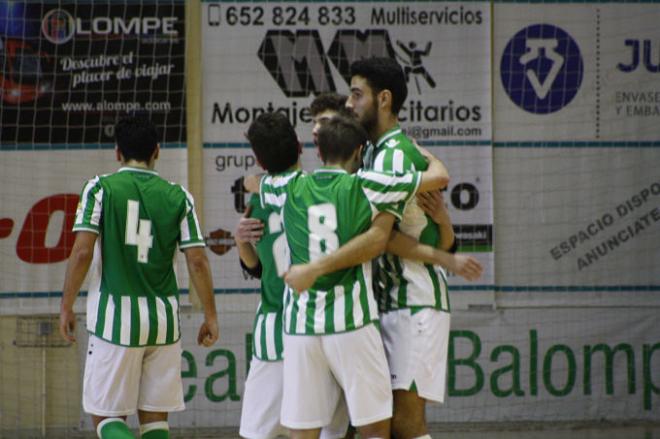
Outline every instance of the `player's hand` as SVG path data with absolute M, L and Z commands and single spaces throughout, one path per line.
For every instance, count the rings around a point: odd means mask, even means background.
M 205 318 L 205 320 L 200 327 L 197 338 L 197 343 L 202 346 L 209 347 L 213 345 L 217 341 L 219 337 L 219 329 L 217 319 L 217 317 L 213 318 Z
M 416 194 L 418 206 L 437 224 L 451 224 L 450 216 L 441 191 L 437 190 L 424 193 L 420 193 Z
M 248 218 L 249 211 L 248 209 L 245 216 L 241 217 L 234 233 L 234 238 L 238 244 L 245 243 L 255 243 L 259 241 L 263 233 L 264 224 L 260 220 L 253 218 Z
M 69 310 L 62 309 L 60 313 L 59 326 L 59 330 L 62 337 L 67 341 L 72 343 L 76 342 L 75 334 L 76 320 L 75 315 L 73 311 L 69 309 Z
M 459 254 L 454 254 L 454 262 L 451 267 L 448 267 L 451 271 L 469 281 L 473 281 L 479 279 L 483 271 L 483 267 L 478 260 L 471 256 Z
M 298 294 L 305 291 L 311 287 L 319 276 L 313 264 L 299 264 L 291 266 L 284 276 L 284 281 Z

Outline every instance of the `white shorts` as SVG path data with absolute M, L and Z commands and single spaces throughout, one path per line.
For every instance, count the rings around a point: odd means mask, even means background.
M 293 335 L 284 334 L 284 389 L 281 420 L 283 425 L 293 429 L 312 429 L 328 425 L 342 397 L 343 392 L 353 426 L 359 427 L 390 418 L 392 414 L 392 395 L 387 364 L 379 331 L 373 323 L 359 329 L 344 333 L 319 336 Z
M 411 390 L 414 382 L 419 396 L 428 400 L 438 402 L 444 402 L 445 394 L 448 347 L 450 324 L 450 314 L 430 308 L 425 308 L 411 315 L 411 310 L 407 309 L 392 311 L 381 315 L 381 331 L 389 366 L 393 389 Z
M 180 341 L 171 345 L 147 347 L 126 347 L 112 344 L 90 334 L 86 358 L 83 387 L 83 408 L 86 413 L 106 417 L 125 416 L 133 414 L 138 410 L 157 412 L 172 412 L 185 410 L 181 374 L 181 346 Z
M 253 357 L 250 364 L 250 369 L 246 380 L 242 406 L 240 429 L 240 436 L 249 439 L 269 439 L 281 436 L 288 436 L 288 429 L 281 424 L 280 420 L 283 392 L 283 361 L 263 361 Z M 349 423 L 346 405 L 343 398 L 336 408 L 333 418 L 329 425 L 322 428 L 321 439 L 337 439 L 345 436 Z
M 250 364 L 250 369 L 246 379 L 242 405 L 240 427 L 240 437 L 252 439 L 267 439 L 274 438 L 280 435 L 288 435 L 288 430 L 280 424 L 280 416 L 282 396 L 283 361 L 262 361 L 254 357 Z

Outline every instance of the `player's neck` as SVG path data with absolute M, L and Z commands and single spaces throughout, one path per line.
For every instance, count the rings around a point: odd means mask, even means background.
M 324 168 L 340 169 L 344 169 L 345 164 L 341 163 L 328 162 L 324 162 L 323 165 Z
M 294 165 L 287 169 L 287 172 L 290 172 L 302 169 L 301 163 L 299 158 L 298 161 Z
M 150 170 L 154 170 L 155 160 L 151 160 L 150 162 L 136 161 L 138 160 L 130 159 L 132 160 L 124 161 L 122 162 L 122 166 Z
M 339 162 L 324 162 L 323 166 L 326 168 L 336 169 L 343 170 L 349 173 L 355 173 L 357 170 L 357 162 L 354 156 L 351 159 L 345 162 L 337 163 Z
M 398 117 L 389 113 L 386 115 L 379 115 L 379 119 L 376 128 L 376 132 L 371 135 L 371 141 L 375 146 L 379 140 L 383 135 L 397 126 L 398 126 Z

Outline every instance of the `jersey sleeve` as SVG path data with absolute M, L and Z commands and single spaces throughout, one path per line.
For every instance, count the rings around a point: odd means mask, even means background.
M 262 207 L 271 209 L 278 213 L 280 213 L 284 205 L 286 195 L 285 188 L 277 186 L 272 176 L 267 175 L 261 178 L 259 193 L 260 201 Z
M 278 213 L 280 213 L 286 201 L 287 192 L 296 180 L 301 174 L 298 170 L 287 174 L 275 175 L 267 175 L 263 176 L 260 182 L 260 198 L 262 207 L 270 209 Z
M 259 194 L 255 193 L 252 193 L 248 201 L 248 206 L 252 207 L 252 211 L 254 211 L 254 209 L 260 208 L 261 204 Z
M 404 150 L 405 150 L 405 154 L 408 159 L 412 164 L 414 170 L 420 171 L 424 171 L 428 169 L 428 161 L 414 144 L 410 143 L 405 145 Z
M 87 231 L 99 234 L 102 214 L 103 197 L 104 191 L 98 176 L 87 181 L 81 193 L 75 216 L 75 221 L 72 229 L 74 232 L 81 231 Z
M 193 247 L 204 247 L 205 243 L 196 213 L 195 211 L 194 200 L 192 196 L 185 188 L 181 187 L 182 190 L 185 196 L 185 212 L 179 226 L 180 230 L 179 237 L 179 248 L 182 249 Z
M 359 171 L 357 177 L 360 179 L 363 192 L 373 207 L 380 212 L 386 211 L 401 219 L 406 205 L 415 194 L 421 181 L 421 172 L 407 172 L 400 175 L 392 173 L 383 173 L 371 171 Z

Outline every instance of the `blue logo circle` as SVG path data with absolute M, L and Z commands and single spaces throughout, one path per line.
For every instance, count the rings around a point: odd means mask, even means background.
M 559 27 L 547 24 L 530 25 L 519 32 L 508 42 L 503 54 L 500 67 L 502 83 L 508 95 L 515 104 L 526 111 L 537 114 L 547 114 L 560 110 L 571 102 L 576 95 L 582 82 L 584 70 L 582 57 L 578 46 L 571 36 Z

